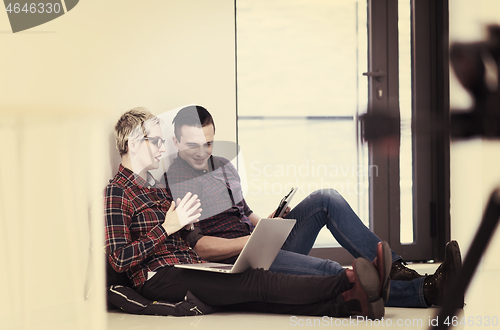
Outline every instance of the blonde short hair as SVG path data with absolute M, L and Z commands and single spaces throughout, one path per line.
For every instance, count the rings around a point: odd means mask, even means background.
M 122 115 L 115 126 L 115 134 L 116 146 L 121 156 L 128 153 L 128 142 L 143 139 L 154 125 L 160 125 L 160 119 L 152 114 L 150 111 L 142 107 L 137 107 L 126 112 Z

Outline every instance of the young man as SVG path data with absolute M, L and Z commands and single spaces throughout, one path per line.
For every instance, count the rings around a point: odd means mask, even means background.
M 251 211 L 242 194 L 240 179 L 236 170 L 227 159 L 212 156 L 212 149 L 214 142 L 215 124 L 209 112 L 201 106 L 189 106 L 180 110 L 174 119 L 174 144 L 178 150 L 178 156 L 170 167 L 166 174 L 166 180 L 174 199 L 189 192 L 197 194 L 201 201 L 203 211 L 196 229 L 190 236 L 189 243 L 204 260 L 232 262 L 240 252 L 260 217 Z M 307 256 L 311 249 L 319 231 L 323 226 L 327 227 L 338 242 L 356 258 L 362 257 L 372 261 L 376 258 L 376 248 L 380 239 L 365 226 L 338 192 L 332 189 L 313 192 L 283 217 L 297 219 L 296 224 L 269 270 L 282 273 L 306 275 L 328 275 L 337 274 L 344 269 L 336 262 Z M 433 275 L 423 276 L 406 267 L 401 257 L 392 250 L 391 287 L 389 299 L 385 306 L 404 307 L 428 307 L 432 305 L 440 305 L 447 285 L 461 267 L 461 258 L 458 244 L 453 241 L 447 244 L 444 262 Z

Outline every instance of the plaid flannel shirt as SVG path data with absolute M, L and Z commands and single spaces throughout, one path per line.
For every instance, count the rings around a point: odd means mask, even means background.
M 199 222 L 195 224 L 201 229 L 204 235 L 233 238 L 249 235 L 254 227 L 248 217 L 252 212 L 243 198 L 241 187 L 240 178 L 234 166 L 225 158 L 213 156 L 209 159 L 209 170 L 200 171 L 194 169 L 178 155 L 167 172 L 165 179 L 174 199 L 183 197 L 188 191 L 198 195 L 201 202 L 202 214 Z M 233 262 L 236 257 L 226 260 L 226 262 Z
M 110 264 L 118 272 L 126 271 L 136 289 L 140 289 L 147 278 L 148 271 L 154 271 L 161 267 L 170 266 L 177 264 L 202 262 L 201 258 L 185 243 L 185 238 L 190 231 L 182 230 L 168 236 L 162 225 L 167 211 L 170 206 L 172 200 L 165 186 L 156 181 L 152 184 L 148 183 L 128 169 L 120 165 L 118 172 L 106 187 L 104 204 L 105 212 L 105 236 L 106 250 Z

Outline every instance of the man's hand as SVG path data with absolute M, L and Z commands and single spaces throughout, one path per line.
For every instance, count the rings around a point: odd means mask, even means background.
M 194 248 L 194 249 L 202 259 L 209 261 L 221 261 L 231 257 L 236 256 L 241 252 L 243 248 L 250 236 L 251 235 L 247 235 L 236 238 L 225 238 L 210 236 L 204 236 L 198 240 Z
M 283 217 L 279 217 L 279 218 L 283 218 L 287 216 L 286 215 L 291 211 L 291 208 L 289 207 L 287 207 L 285 211 L 282 216 Z M 275 212 L 276 214 L 277 209 L 275 209 L 274 212 L 269 215 L 269 218 L 274 218 Z
M 197 222 L 201 214 L 202 209 L 200 208 L 201 204 L 199 199 L 197 195 L 192 195 L 189 191 L 183 199 L 177 198 L 177 208 L 176 203 L 172 201 L 171 205 L 166 215 L 163 225 L 168 235 L 170 235 L 176 232 L 185 226 Z

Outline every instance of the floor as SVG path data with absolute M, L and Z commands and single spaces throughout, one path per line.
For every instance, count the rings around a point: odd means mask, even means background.
M 439 310 L 438 308 L 421 309 L 405 308 L 386 308 L 384 319 L 379 321 L 361 320 L 341 318 L 332 318 L 308 317 L 288 315 L 279 315 L 248 313 L 222 313 L 192 317 L 177 317 L 143 316 L 132 315 L 116 312 L 111 312 L 107 314 L 108 330 L 173 329 L 278 329 L 322 327 L 351 326 L 360 329 L 391 326 L 407 329 L 428 329 Z M 500 275 L 500 270 L 486 271 L 478 269 L 465 298 L 466 306 L 462 312 L 458 315 L 454 329 L 477 328 L 485 326 L 495 328 L 500 328 L 500 305 L 496 300 L 500 295 L 500 287 L 494 284 Z M 438 264 L 417 264 L 411 266 L 421 273 L 431 273 L 437 268 Z

